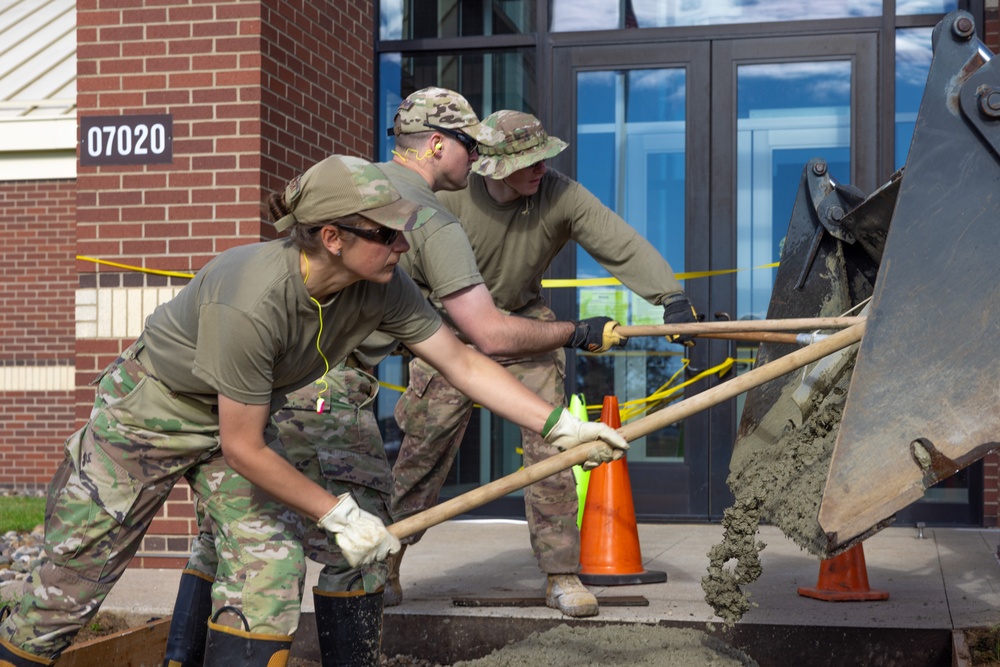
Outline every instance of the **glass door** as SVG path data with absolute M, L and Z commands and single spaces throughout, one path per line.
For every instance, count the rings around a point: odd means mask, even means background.
M 876 184 L 876 39 L 874 33 L 838 37 L 724 40 L 713 43 L 713 180 L 712 214 L 714 238 L 731 238 L 731 244 L 713 243 L 713 267 L 732 266 L 741 271 L 713 281 L 713 298 L 732 319 L 760 319 L 766 316 L 780 253 L 804 165 L 812 158 L 824 158 L 834 179 L 871 192 Z M 712 411 L 711 437 L 715 461 L 728 463 L 743 402 L 741 397 Z M 736 373 L 749 369 L 757 346 L 713 343 L 713 359 L 725 354 L 737 360 Z M 713 508 L 724 507 L 730 496 L 723 486 L 729 465 L 719 465 L 712 468 Z
M 644 48 L 613 46 L 555 50 L 556 100 L 572 100 L 572 109 L 556 109 L 549 115 L 559 123 L 555 133 L 569 140 L 571 147 L 553 166 L 571 175 L 648 240 L 678 274 L 693 266 L 707 266 L 707 199 L 701 185 L 708 181 L 707 84 L 710 49 L 707 42 Z M 605 395 L 616 395 L 625 422 L 640 418 L 696 390 L 680 386 L 706 358 L 696 346 L 692 351 L 658 337 L 633 338 L 626 349 L 601 355 L 575 353 L 568 366 L 569 391 L 581 394 L 589 405 L 600 405 Z M 707 517 L 707 421 L 696 416 L 634 441 L 628 459 L 637 513 L 644 518 Z M 553 269 L 577 280 L 573 289 L 552 289 L 551 298 L 561 316 L 571 320 L 606 314 L 626 325 L 662 324 L 662 307 L 650 304 L 620 284 L 582 248 L 573 247 Z M 707 306 L 708 295 L 704 287 L 689 282 L 684 287 L 700 312 Z
M 846 35 L 837 37 L 748 39 L 621 47 L 556 48 L 553 59 L 555 133 L 572 143 L 554 166 L 574 176 L 650 241 L 680 275 L 696 309 L 710 320 L 762 316 L 766 312 L 776 263 L 804 164 L 813 157 L 825 157 L 838 180 L 870 189 L 874 187 L 876 106 L 875 35 Z M 646 520 L 717 519 L 732 500 L 725 482 L 741 403 L 736 399 L 697 414 L 634 443 L 629 467 L 637 513 Z M 576 354 L 569 368 L 569 391 L 583 392 L 589 404 L 600 403 L 604 393 L 614 393 L 629 415 L 664 406 L 643 401 L 695 376 L 702 378 L 668 398 L 691 396 L 733 376 L 751 360 L 756 349 L 705 338 L 688 351 L 655 338 L 633 339 L 626 350 L 604 355 Z M 662 311 L 609 280 L 606 271 L 576 247 L 553 266 L 555 277 L 577 279 L 576 289 L 552 289 L 551 298 L 562 318 L 577 318 L 607 313 L 628 324 L 660 324 Z

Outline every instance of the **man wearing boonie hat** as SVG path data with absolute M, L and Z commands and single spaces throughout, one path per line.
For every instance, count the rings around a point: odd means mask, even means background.
M 423 295 L 441 306 L 441 314 L 483 352 L 531 355 L 570 344 L 597 351 L 623 342 L 610 331 L 616 323 L 605 317 L 577 322 L 546 322 L 510 316 L 496 309 L 476 267 L 474 254 L 460 224 L 435 197 L 434 191 L 464 187 L 477 154 L 475 140 L 496 141 L 497 135 L 483 125 L 462 95 L 436 86 L 414 92 L 400 104 L 392 132 L 398 131 L 393 161 L 374 165 L 406 200 L 421 204 L 432 214 L 428 221 L 401 234 L 411 248 L 399 258 L 399 266 L 412 276 Z M 399 347 L 401 338 L 389 331 L 375 331 L 340 364 L 331 363 L 331 370 L 316 382 L 288 395 L 285 405 L 274 416 L 285 453 L 296 468 L 337 496 L 350 492 L 360 508 L 388 523 L 392 478 L 373 408 L 379 384 L 370 372 L 376 364 Z M 308 525 L 303 541 L 306 556 L 324 565 L 313 593 L 324 664 L 367 664 L 378 659 L 380 625 L 370 623 L 371 612 L 380 611 L 389 567 L 383 559 L 357 564 L 324 530 Z M 218 561 L 210 525 L 204 525 L 187 566 L 187 589 L 183 578 L 174 612 L 199 608 L 199 600 L 206 600 Z M 202 642 L 196 630 L 204 625 L 203 612 L 186 615 L 168 641 L 168 655 L 183 665 L 196 662 L 195 650 Z M 289 215 L 301 222 L 307 202 L 303 198 L 287 217 L 279 210 L 279 228 Z M 590 466 L 619 455 L 599 447 Z M 551 443 L 563 427 L 543 429 Z M 386 589 L 385 604 L 394 604 L 391 587 Z M 294 180 L 285 195 L 295 201 Z M 569 422 L 569 412 L 559 414 Z
M 664 307 L 664 322 L 694 322 L 695 313 L 668 263 L 633 228 L 579 184 L 545 165 L 568 146 L 564 141 L 548 135 L 536 116 L 506 109 L 490 115 L 483 124 L 502 135 L 501 141 L 481 148 L 467 190 L 438 193 L 438 198 L 460 220 L 472 245 L 478 268 L 497 306 L 527 319 L 551 320 L 555 317 L 541 296 L 541 279 L 555 256 L 570 240 L 576 241 L 621 282 L 648 301 Z M 433 387 L 435 391 L 415 392 L 413 381 L 396 407 L 396 417 L 404 436 L 394 474 L 393 517 L 398 521 L 435 505 L 456 450 L 445 445 L 462 437 L 474 404 L 418 360 L 411 363 L 411 375 L 423 379 L 415 388 Z M 573 617 L 598 614 L 597 600 L 578 579 L 580 549 L 575 485 L 570 470 L 525 488 L 525 503 L 532 545 L 542 571 L 547 574 L 546 604 Z M 528 386 L 554 404 L 564 404 L 565 354 L 561 351 L 500 362 Z M 552 448 L 535 435 L 522 431 L 525 467 L 553 454 Z M 426 477 L 414 480 L 403 465 L 412 458 L 427 460 L 437 456 L 435 465 L 425 465 Z

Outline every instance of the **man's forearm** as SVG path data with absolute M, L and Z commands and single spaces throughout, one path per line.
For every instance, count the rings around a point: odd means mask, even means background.
M 511 315 L 503 315 L 486 333 L 487 343 L 476 345 L 483 353 L 494 356 L 529 355 L 538 354 L 561 348 L 575 331 L 575 324 L 567 321 L 545 321 Z

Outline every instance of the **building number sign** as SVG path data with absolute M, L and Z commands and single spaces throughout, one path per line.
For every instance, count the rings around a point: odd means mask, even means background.
M 172 114 L 159 115 L 107 116 L 81 116 L 80 139 L 80 165 L 160 164 L 172 162 Z

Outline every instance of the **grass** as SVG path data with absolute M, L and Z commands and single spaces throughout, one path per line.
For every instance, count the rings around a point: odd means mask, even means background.
M 1000 665 L 1000 625 L 995 625 L 989 628 L 974 629 L 966 631 L 966 640 L 972 659 L 971 664 L 975 666 L 990 667 Z
M 42 497 L 10 496 L 0 496 L 0 535 L 9 531 L 26 532 L 30 531 L 43 522 L 46 498 Z

